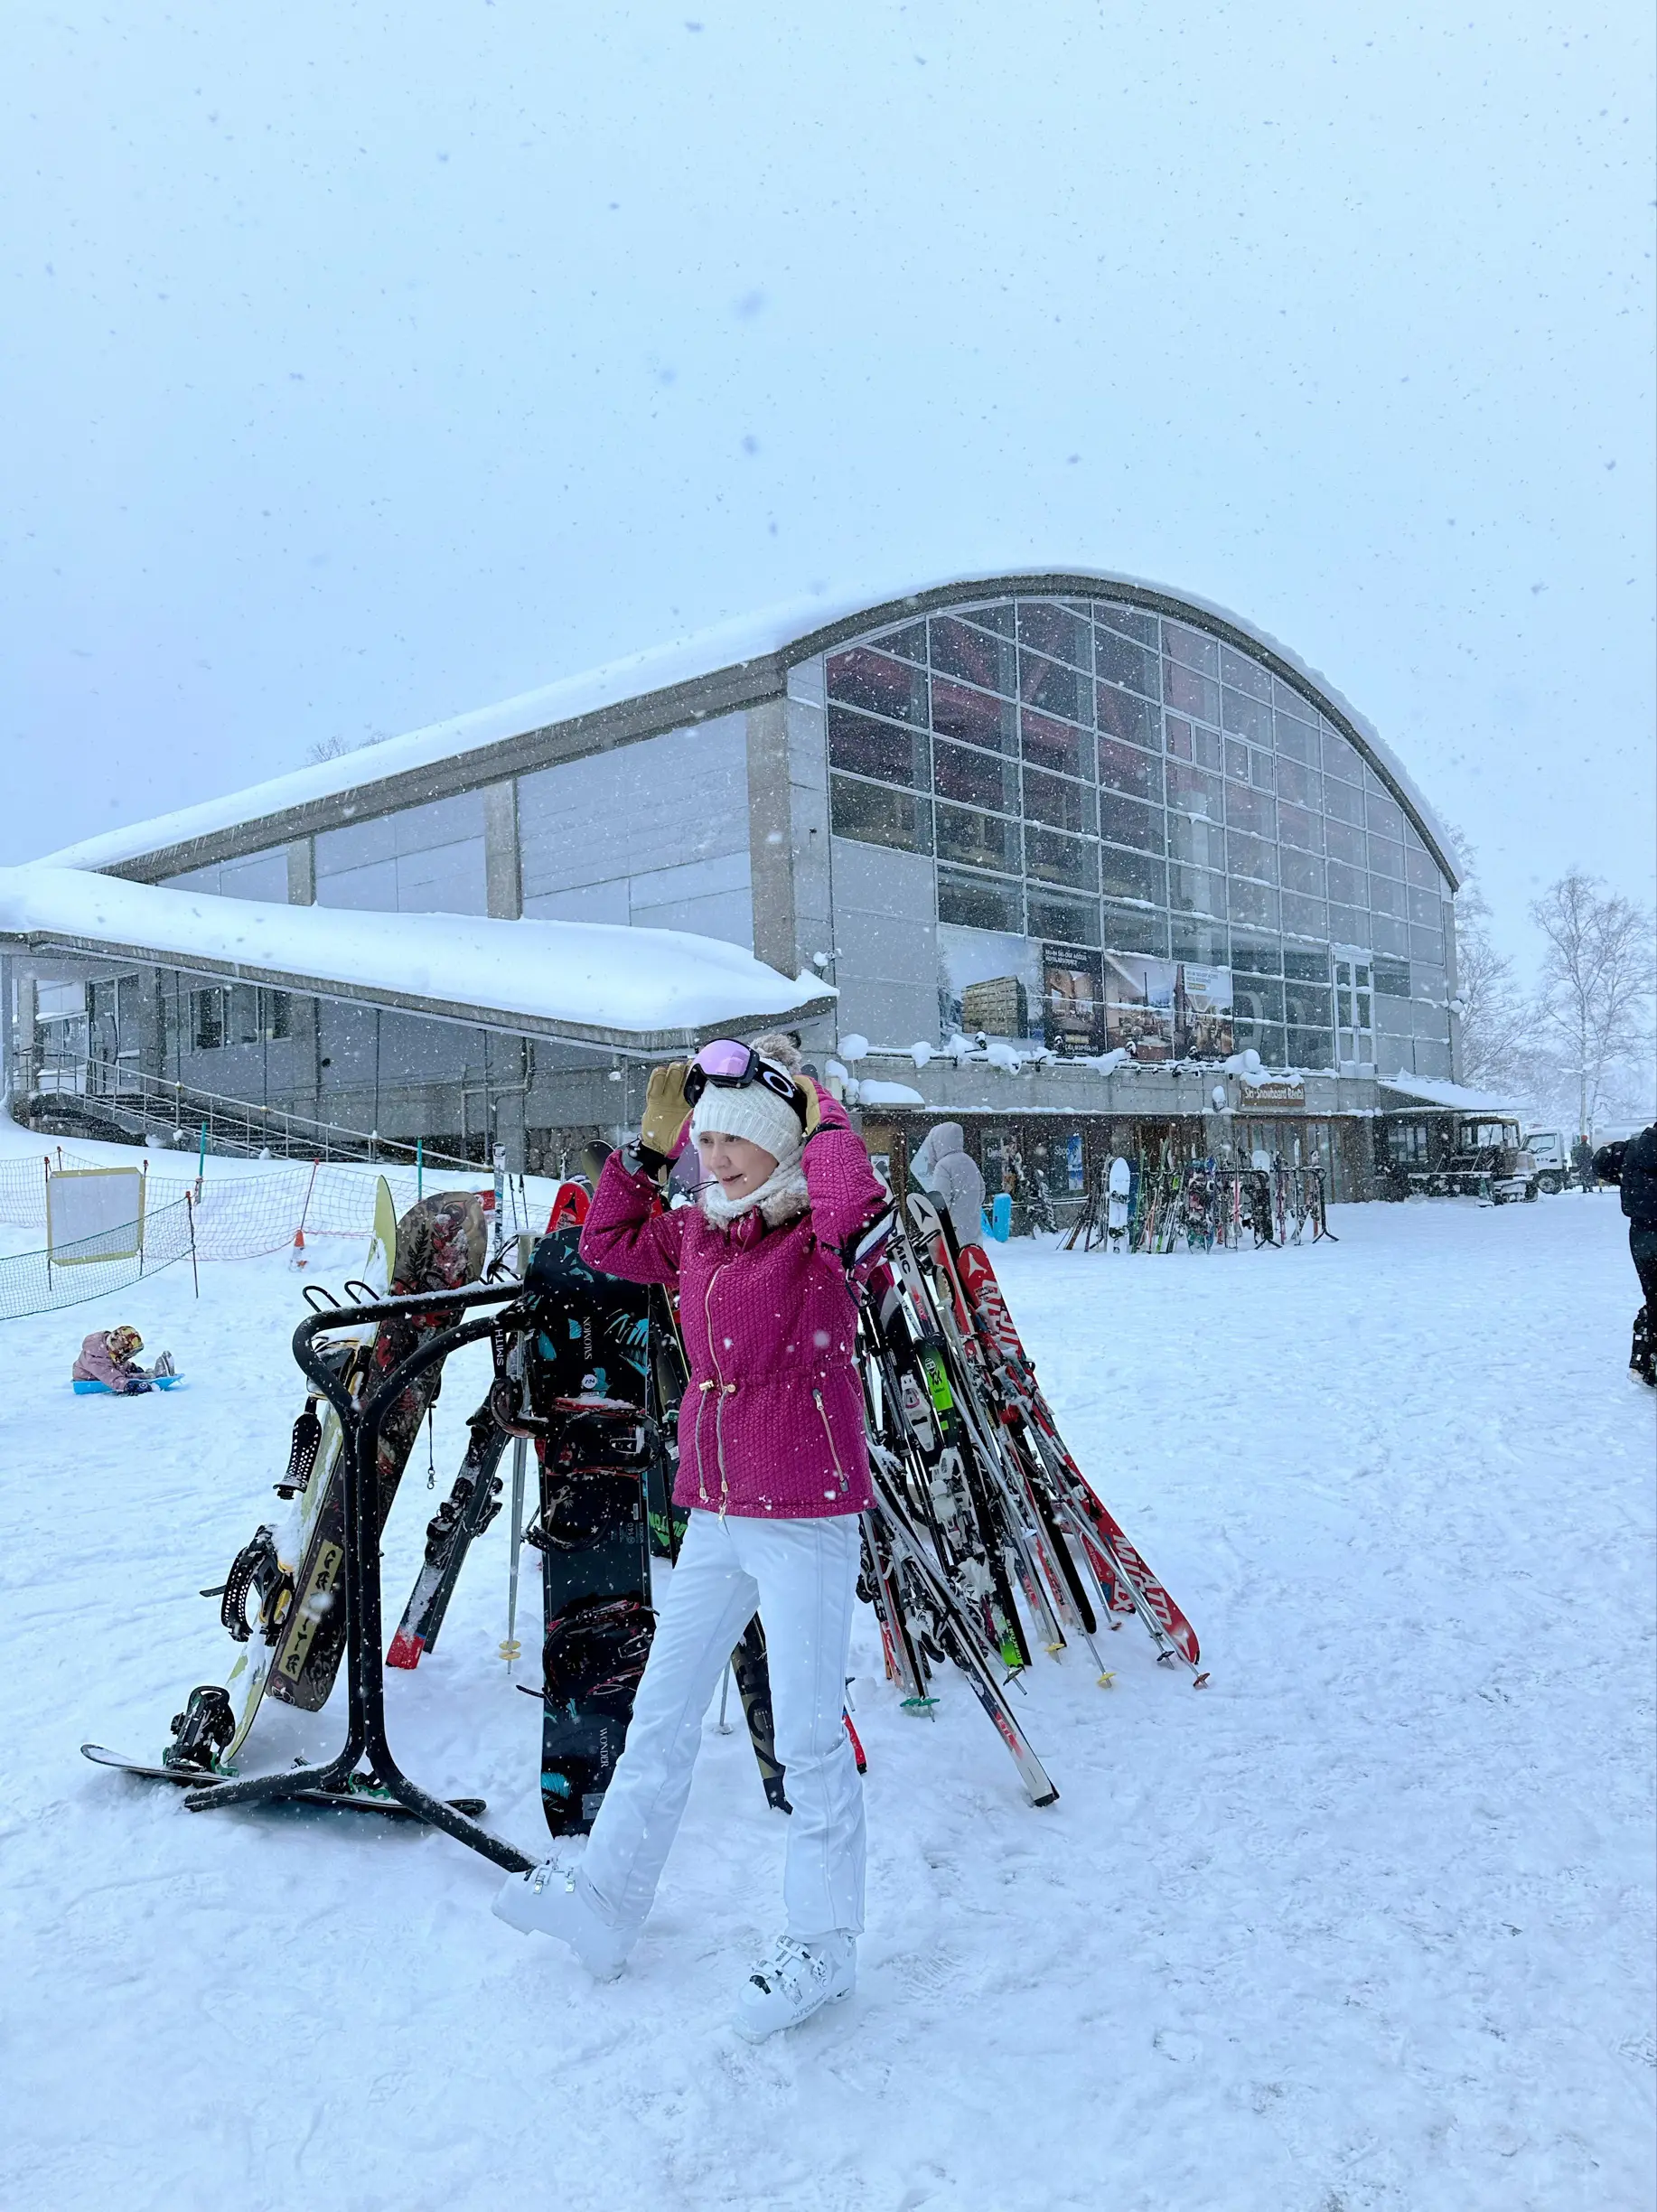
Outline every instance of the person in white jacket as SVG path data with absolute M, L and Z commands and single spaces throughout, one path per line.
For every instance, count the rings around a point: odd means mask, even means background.
M 984 1183 L 980 1170 L 965 1150 L 962 1126 L 949 1120 L 935 1126 L 913 1156 L 911 1167 L 922 1185 L 946 1208 L 959 1244 L 982 1244 L 983 1238 Z

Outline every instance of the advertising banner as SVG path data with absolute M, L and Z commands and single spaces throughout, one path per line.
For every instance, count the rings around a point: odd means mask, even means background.
M 1231 970 L 1129 954 L 1106 953 L 1104 962 L 1106 1035 L 1109 1049 L 1124 1048 L 1139 1062 L 1208 1061 L 1224 1059 L 1233 1051 L 1232 988 Z

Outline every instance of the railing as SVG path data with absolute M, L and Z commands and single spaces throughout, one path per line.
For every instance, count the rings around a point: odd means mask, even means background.
M 276 1156 L 292 1158 L 414 1163 L 417 1150 L 414 1140 L 389 1139 L 277 1106 L 229 1098 L 181 1083 L 172 1083 L 123 1064 L 118 1095 L 97 1088 L 101 1062 L 89 1061 L 79 1067 L 80 1083 L 72 1088 L 61 1080 L 68 1071 L 60 1063 L 51 1069 L 55 1087 L 36 1092 L 50 1111 L 51 1101 L 73 1098 L 136 1138 L 145 1139 L 159 1121 L 194 1139 L 204 1122 L 211 1149 L 243 1157 Z M 420 1156 L 434 1167 L 474 1170 L 480 1163 L 432 1149 L 421 1143 Z M 26 1119 L 27 1096 L 13 1102 L 19 1119 Z

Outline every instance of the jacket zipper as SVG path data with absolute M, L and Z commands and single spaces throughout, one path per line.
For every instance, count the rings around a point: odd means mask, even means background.
M 847 1495 L 848 1485 L 847 1476 L 840 1462 L 820 1389 L 813 1388 L 812 1396 L 822 1421 L 833 1464 L 838 1480 L 841 1496 Z
M 711 1317 L 711 1292 L 723 1267 L 730 1264 L 728 1260 L 710 1270 L 705 1292 L 704 1317 L 709 1355 L 715 1368 L 718 1395 L 716 1403 L 716 1455 L 720 1480 L 719 1514 L 724 1518 L 728 1502 L 728 1484 L 723 1455 L 722 1420 L 725 1399 L 735 1386 L 726 1382 L 718 1361 Z M 706 1499 L 706 1483 L 699 1445 L 700 1405 L 697 1420 L 698 1485 L 701 1496 Z M 710 1386 L 704 1383 L 704 1392 Z

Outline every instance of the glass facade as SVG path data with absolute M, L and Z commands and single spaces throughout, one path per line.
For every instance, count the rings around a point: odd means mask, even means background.
M 1451 889 L 1405 811 L 1361 754 L 1309 696 L 1201 627 L 1115 601 L 1021 598 L 963 607 L 880 632 L 826 659 L 831 829 L 839 836 L 931 857 L 940 923 L 1233 971 L 1235 1045 L 1255 1046 L 1268 1063 L 1317 1070 L 1398 1045 L 1401 1065 L 1450 1074 L 1444 910 Z M 1375 964 L 1362 1026 L 1336 1006 L 1337 962 Z

